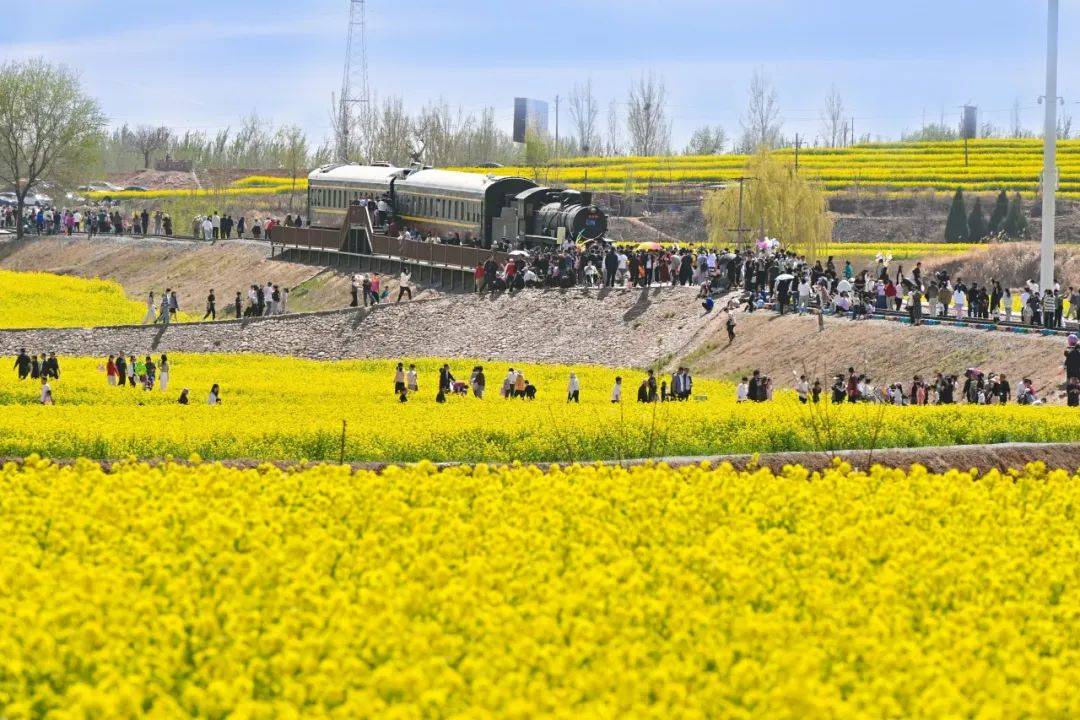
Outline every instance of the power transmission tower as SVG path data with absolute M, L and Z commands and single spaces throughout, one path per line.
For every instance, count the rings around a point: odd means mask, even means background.
M 359 118 L 361 127 L 366 131 L 370 110 L 370 101 L 367 64 L 366 33 L 366 0 L 349 0 L 350 12 L 348 24 L 345 61 L 340 99 L 338 145 L 337 149 L 338 161 L 348 162 L 351 127 L 353 117 Z

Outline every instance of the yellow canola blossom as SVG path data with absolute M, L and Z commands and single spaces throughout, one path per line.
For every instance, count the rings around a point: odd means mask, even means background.
M 92 327 L 141 323 L 146 313 L 146 303 L 128 299 L 122 286 L 112 280 L 90 279 L 40 272 L 18 272 L 0 269 L 0 328 Z M 190 320 L 194 317 L 181 312 L 178 321 Z M 165 288 L 158 288 L 155 300 L 156 305 L 160 302 L 160 294 Z
M 1033 195 L 1040 187 L 1042 141 L 1035 139 L 1008 140 L 988 139 L 969 141 L 967 151 L 962 141 L 871 143 L 842 148 L 801 148 L 798 163 L 800 173 L 823 184 L 828 192 L 856 189 L 879 192 L 928 189 L 951 191 L 959 187 L 967 191 L 994 192 L 1003 189 Z M 686 183 L 709 184 L 731 182 L 744 173 L 748 156 L 736 154 L 696 156 L 626 156 L 563 158 L 558 164 L 544 167 L 523 166 L 498 168 L 497 174 L 536 178 L 542 182 L 603 191 L 649 191 L 659 185 Z M 1059 196 L 1080 197 L 1080 140 L 1070 140 L 1059 143 Z M 773 151 L 778 157 L 795 165 L 794 148 L 784 148 Z M 490 168 L 459 168 L 481 174 L 493 173 Z
M 39 406 L 39 385 L 17 379 L 10 367 L 0 374 L 0 457 L 36 453 L 65 458 L 187 457 L 194 452 L 206 459 L 333 460 L 341 458 L 342 423 L 345 419 L 345 461 L 396 461 L 532 462 L 874 447 L 907 447 L 1023 441 L 1044 442 L 1080 440 L 1076 409 L 1062 406 L 948 406 L 908 407 L 845 404 L 829 407 L 828 416 L 802 405 L 780 384 L 773 402 L 736 404 L 734 385 L 698 377 L 691 401 L 652 405 L 636 403 L 636 392 L 645 372 L 588 366 L 542 365 L 442 359 L 416 359 L 421 389 L 402 405 L 393 393 L 393 361 L 322 362 L 253 355 L 172 355 L 168 392 L 107 386 L 101 358 L 61 358 L 61 379 L 51 383 L 56 406 Z M 447 361 L 458 380 L 467 381 L 473 365 L 484 365 L 487 382 L 486 398 L 450 396 L 446 404 L 435 403 L 438 368 Z M 498 391 L 509 367 L 519 368 L 538 389 L 536 401 L 500 398 Z M 581 386 L 581 405 L 566 403 L 568 373 L 576 372 Z M 616 375 L 623 377 L 623 404 L 611 404 L 609 395 Z M 206 404 L 210 386 L 219 383 L 224 404 L 212 408 Z M 181 388 L 190 388 L 191 406 L 176 403 Z
M 45 273 L 0 270 L 0 327 L 11 328 L 50 327 L 69 327 L 139 323 L 145 313 L 145 305 L 127 298 L 122 287 L 115 282 L 103 280 L 91 280 Z
M 124 463 L 107 472 L 87 460 L 62 468 L 31 456 L 24 467 L 8 463 L 0 473 L 0 711 L 5 718 L 247 717 L 684 718 L 1078 717 L 1080 707 L 1080 578 L 1078 572 L 1080 477 L 1034 465 L 1009 474 L 877 469 L 863 474 L 842 464 L 821 474 L 790 466 L 781 473 L 693 467 L 462 467 L 438 472 L 428 463 L 373 473 L 326 465 L 300 471 Z

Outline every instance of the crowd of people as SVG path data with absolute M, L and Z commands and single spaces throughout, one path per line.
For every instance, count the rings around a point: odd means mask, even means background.
M 23 208 L 22 223 L 26 232 L 39 235 L 60 235 L 87 234 L 91 236 L 108 234 L 119 235 L 172 237 L 179 231 L 169 213 L 161 209 L 150 210 L 146 208 L 132 211 L 130 216 L 116 206 L 103 202 L 96 205 L 57 208 L 39 205 L 28 205 Z M 283 220 L 271 217 L 264 220 L 257 217 L 249 219 L 244 216 L 235 217 L 215 211 L 193 216 L 190 227 L 190 237 L 211 241 L 249 238 L 257 240 L 264 238 L 270 239 L 273 229 L 279 225 L 290 227 L 304 227 L 304 220 L 301 214 L 287 214 Z M 18 225 L 17 210 L 14 206 L 0 207 L 0 227 L 14 228 Z
M 516 291 L 528 288 L 556 287 L 567 288 L 577 286 L 602 287 L 703 286 L 711 293 L 724 291 L 738 283 L 738 253 L 725 249 L 720 252 L 710 249 L 695 251 L 688 248 L 664 248 L 652 242 L 633 248 L 598 241 L 582 245 L 571 242 L 552 247 L 512 251 L 506 262 L 499 262 L 494 254 L 474 269 L 474 277 L 478 292 L 493 291 Z
M 898 405 L 944 405 L 962 403 L 977 405 L 1005 404 L 1012 400 L 1022 405 L 1044 404 L 1048 399 L 1041 394 L 1053 392 L 1051 388 L 1037 388 L 1029 377 L 1023 377 L 1015 389 L 1004 372 L 985 372 L 978 368 L 968 368 L 961 375 L 936 372 L 932 378 L 916 375 L 908 382 L 892 382 L 879 387 L 867 373 L 856 373 L 855 367 L 849 367 L 846 373 L 837 373 L 827 390 L 819 378 L 810 383 L 805 374 L 795 374 L 794 390 L 800 402 L 818 404 L 825 396 L 833 403 L 884 403 Z M 1062 367 L 1065 378 L 1064 395 L 1068 406 L 1080 406 L 1080 341 L 1074 333 L 1068 336 Z M 736 388 L 736 402 L 766 402 L 773 399 L 773 379 L 756 369 L 751 375 L 742 377 Z
M 163 393 L 169 389 L 171 364 L 167 354 L 162 353 L 156 362 L 150 354 L 138 359 L 137 355 L 120 352 L 108 356 L 104 363 L 98 365 L 98 371 L 104 373 L 106 382 L 111 387 L 141 388 L 145 393 L 156 389 Z M 40 380 L 39 402 L 44 405 L 55 405 L 52 383 L 60 379 L 60 366 L 56 354 L 31 354 L 23 347 L 15 358 L 14 368 L 19 381 Z M 209 405 L 222 404 L 219 384 L 213 384 L 207 399 Z M 190 389 L 183 388 L 177 400 L 178 404 L 190 404 Z
M 745 290 L 746 311 L 752 312 L 770 305 L 781 314 L 789 311 L 803 313 L 815 306 L 825 313 L 849 316 L 853 319 L 869 318 L 882 311 L 907 312 L 911 321 L 918 325 L 927 317 L 1013 322 L 1053 329 L 1063 329 L 1067 320 L 1080 325 L 1080 287 L 1062 288 L 1058 282 L 1051 288 L 1041 288 L 1031 280 L 1016 288 L 1004 285 L 996 278 L 966 281 L 961 277 L 951 277 L 945 269 L 927 274 L 918 261 L 908 274 L 901 265 L 891 268 L 891 256 L 877 255 L 875 268 L 856 271 L 848 260 L 840 268 L 832 255 L 823 263 L 819 260 L 812 264 L 803 256 L 771 246 L 759 247 L 743 257 L 741 270 L 733 273 Z
M 42 405 L 53 405 L 54 401 L 52 387 L 49 380 L 57 381 L 60 377 L 60 365 L 55 353 L 45 354 L 28 354 L 26 349 L 22 348 L 16 357 L 13 368 L 16 372 L 20 381 L 33 380 L 39 380 L 41 385 L 39 400 Z

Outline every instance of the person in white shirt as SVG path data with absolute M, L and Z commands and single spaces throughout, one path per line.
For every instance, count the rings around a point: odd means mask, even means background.
M 953 293 L 952 302 L 953 300 L 953 308 L 956 315 L 956 319 L 960 320 L 963 316 L 965 297 L 964 293 L 958 287 Z
M 618 265 L 616 285 L 624 285 L 628 272 L 628 258 L 626 254 L 620 251 L 618 255 Z
M 805 375 L 800 375 L 797 381 L 795 388 L 799 399 L 802 404 L 807 404 L 810 387 Z
M 851 282 L 846 278 L 842 278 L 838 283 L 836 289 L 837 293 L 850 293 L 853 287 Z
M 410 301 L 414 298 L 413 297 L 411 282 L 411 275 L 406 267 L 403 266 L 399 278 L 399 293 L 397 298 L 397 302 L 400 302 L 403 296 L 407 294 Z
M 737 402 L 740 403 L 748 401 L 748 379 L 744 376 L 737 386 L 736 390 Z
M 221 227 L 221 217 L 219 213 L 215 211 L 211 218 L 212 229 L 213 239 L 219 239 L 221 235 L 220 233 Z
M 568 390 L 567 403 L 571 402 L 580 403 L 580 383 L 575 373 L 570 373 L 568 385 Z
M 50 385 L 43 376 L 40 397 L 40 403 L 44 405 L 52 405 L 54 404 Z
M 622 377 L 615 377 L 615 383 L 612 390 L 611 397 L 611 403 L 621 403 L 621 399 Z
M 212 387 L 208 396 L 208 404 L 212 406 L 220 405 L 221 401 L 220 394 L 219 385 L 215 383 Z
M 204 240 L 214 240 L 214 229 L 212 221 L 209 217 L 203 220 L 202 225 Z
M 264 289 L 264 310 L 263 315 L 267 316 L 271 315 L 274 309 L 274 305 L 273 298 L 274 288 L 271 282 L 268 281 Z
M 599 279 L 599 272 L 593 263 L 586 263 L 584 270 L 584 274 L 588 285 L 593 286 L 597 286 Z
M 800 315 L 804 314 L 808 308 L 811 291 L 811 285 L 808 276 L 803 276 L 798 285 L 798 302 L 799 300 L 798 310 Z

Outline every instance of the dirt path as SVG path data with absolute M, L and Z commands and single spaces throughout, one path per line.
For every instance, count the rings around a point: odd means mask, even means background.
M 313 266 L 270 259 L 267 244 L 251 241 L 223 241 L 212 244 L 186 240 L 141 239 L 111 236 L 100 238 L 53 236 L 19 243 L 0 244 L 0 268 L 21 271 L 41 271 L 65 275 L 114 280 L 123 286 L 130 297 L 142 301 L 150 290 L 160 293 L 166 287 L 176 289 L 184 308 L 195 311 L 202 307 L 209 288 L 215 288 L 219 309 L 231 306 L 235 291 L 242 291 L 246 300 L 246 290 L 251 284 L 271 282 L 290 289 L 289 309 L 297 312 L 335 309 L 347 306 L 350 298 L 351 276 Z M 383 285 L 396 295 L 397 285 L 392 277 Z M 418 298 L 436 295 L 431 289 L 415 293 Z
M 697 457 L 679 457 L 605 462 L 601 464 L 629 467 L 663 462 L 673 467 L 696 465 L 707 462 L 715 465 L 726 462 L 737 468 L 767 468 L 779 473 L 786 465 L 800 465 L 812 471 L 824 470 L 840 459 L 863 471 L 874 465 L 906 469 L 917 464 L 934 473 L 943 473 L 956 468 L 975 469 L 982 473 L 995 469 L 1001 471 L 1024 468 L 1028 463 L 1043 462 L 1050 469 L 1062 469 L 1072 472 L 1080 471 L 1080 443 L 1045 444 L 1027 443 L 1009 443 L 998 445 L 979 445 L 881 450 L 872 453 L 868 451 L 842 451 L 832 454 L 813 452 Z M 218 461 L 224 466 L 245 469 L 256 468 L 268 462 L 264 460 L 239 458 Z M 349 463 L 352 469 L 379 472 L 394 464 L 381 462 Z M 271 465 L 284 469 L 310 467 L 317 463 L 270 461 Z M 188 461 L 151 458 L 142 460 L 151 465 L 171 464 L 188 465 Z M 114 465 L 127 461 L 106 460 L 99 462 L 108 472 Z M 9 462 L 20 464 L 23 458 L 0 458 L 0 466 Z M 70 465 L 77 461 L 72 459 L 53 459 L 57 465 Z M 439 468 L 456 467 L 462 463 L 438 463 Z M 555 464 L 542 462 L 538 467 L 545 469 Z
M 830 384 L 832 376 L 851 367 L 870 376 L 877 387 L 900 381 L 909 386 L 914 374 L 932 378 L 936 371 L 961 374 L 968 366 L 1006 374 L 1015 389 L 1022 377 L 1031 377 L 1037 388 L 1056 387 L 1065 381 L 1062 369 L 1064 339 L 939 326 L 914 328 L 894 322 L 825 318 L 824 329 L 819 332 L 817 316 L 779 315 L 769 311 L 739 314 L 736 341 L 729 346 L 721 331 L 685 354 L 681 362 L 695 369 L 696 374 L 737 380 L 757 368 L 774 379 L 778 387 L 792 387 L 794 371 Z M 1062 401 L 1054 391 L 1052 401 Z

